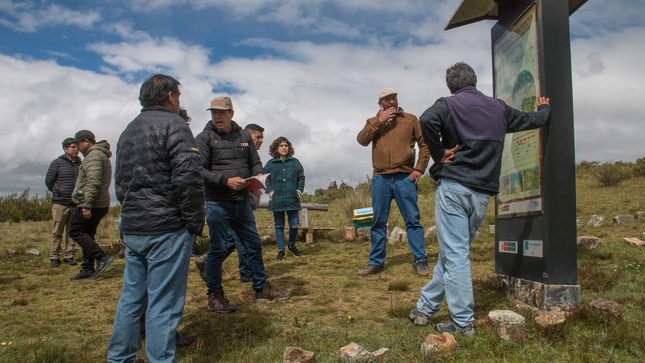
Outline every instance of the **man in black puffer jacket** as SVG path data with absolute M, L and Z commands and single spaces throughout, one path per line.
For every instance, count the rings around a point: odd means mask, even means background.
M 175 331 L 183 315 L 191 250 L 196 237 L 201 234 L 204 223 L 204 201 L 200 159 L 190 128 L 178 114 L 180 103 L 179 82 L 172 77 L 158 74 L 151 77 L 141 87 L 139 99 L 143 108 L 140 114 L 126 127 L 117 144 L 115 177 L 116 197 L 122 205 L 121 226 L 124 238 L 126 260 L 122 294 L 117 307 L 111 340 L 108 347 L 108 362 L 134 361 L 141 344 L 141 315 L 146 312 L 146 353 L 150 361 L 175 361 L 176 351 Z
M 262 257 L 262 244 L 255 225 L 255 219 L 248 197 L 247 178 L 265 173 L 254 143 L 249 133 L 232 120 L 234 113 L 232 102 L 228 96 L 214 98 L 210 105 L 211 119 L 196 139 L 201 156 L 202 172 L 205 184 L 206 214 L 210 238 L 210 245 L 207 257 L 206 270 L 208 293 L 208 310 L 220 313 L 233 313 L 235 309 L 226 296 L 222 284 L 222 264 L 235 248 L 234 244 L 228 243 L 231 229 L 239 238 L 244 248 L 251 272 L 256 302 L 288 299 L 292 293 L 279 290 L 267 280 Z
M 75 204 L 72 200 L 72 194 L 79 170 L 81 160 L 78 156 L 79 151 L 73 138 L 66 138 L 62 143 L 64 154 L 60 156 L 51 163 L 46 175 L 45 183 L 48 189 L 52 194 L 52 214 L 53 224 L 52 241 L 50 253 L 50 267 L 56 267 L 60 265 L 61 245 L 64 231 L 65 233 L 64 262 L 71 266 L 78 264 L 74 259 L 75 245 L 74 241 L 69 237 L 69 218 L 74 209 Z

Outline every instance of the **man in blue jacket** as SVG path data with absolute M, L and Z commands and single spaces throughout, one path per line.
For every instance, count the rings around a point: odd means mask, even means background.
M 108 362 L 133 362 L 141 345 L 141 316 L 146 313 L 146 353 L 150 362 L 176 362 L 176 329 L 183 315 L 191 250 L 197 234 L 201 235 L 204 223 L 203 180 L 201 176 L 199 156 L 191 131 L 184 119 L 178 115 L 180 103 L 179 82 L 170 76 L 157 74 L 145 81 L 140 90 L 139 100 L 143 107 L 140 114 L 128 125 L 119 138 L 116 154 L 115 177 L 116 197 L 122 205 L 121 229 L 124 237 L 126 263 L 124 273 L 122 294 L 115 315 L 112 337 L 108 347 Z
M 256 302 L 289 299 L 291 292 L 281 291 L 268 281 L 262 258 L 262 244 L 256 228 L 256 224 L 251 205 L 248 199 L 247 178 L 263 174 L 264 171 L 253 140 L 248 132 L 244 130 L 232 119 L 234 114 L 232 102 L 228 96 L 214 98 L 208 109 L 211 113 L 211 119 L 200 134 L 195 138 L 201 156 L 202 170 L 205 185 L 206 217 L 209 229 L 210 245 L 207 257 L 206 270 L 208 293 L 208 310 L 220 313 L 233 313 L 235 309 L 226 296 L 222 284 L 222 264 L 235 248 L 235 244 L 229 242 L 231 229 L 237 236 L 244 248 L 250 269 Z
M 474 335 L 474 303 L 469 255 L 470 245 L 485 216 L 490 197 L 498 193 L 502 153 L 506 133 L 539 128 L 548 122 L 550 114 L 549 98 L 538 97 L 538 112 L 522 112 L 507 105 L 501 100 L 486 96 L 476 89 L 477 78 L 473 69 L 465 63 L 456 63 L 446 71 L 446 82 L 452 96 L 440 98 L 421 115 L 420 121 L 424 139 L 435 162 L 430 169 L 430 174 L 438 183 L 435 199 L 435 218 L 440 251 L 431 281 L 422 288 L 416 306 L 408 315 L 416 325 L 426 325 L 438 311 L 445 296 L 451 317 L 435 326 L 437 332 L 460 333 L 469 336 Z
M 75 245 L 74 241 L 69 236 L 69 218 L 74 209 L 75 205 L 72 199 L 72 194 L 79 171 L 81 160 L 78 155 L 79 151 L 73 138 L 66 138 L 62 143 L 64 154 L 60 156 L 51 163 L 46 175 L 45 183 L 48 189 L 52 194 L 52 213 L 53 225 L 52 240 L 50 252 L 50 267 L 56 267 L 60 265 L 60 257 L 62 252 L 64 255 L 64 262 L 71 266 L 78 264 L 74 259 Z M 61 245 L 64 231 L 65 233 L 65 239 L 64 252 L 61 248 Z

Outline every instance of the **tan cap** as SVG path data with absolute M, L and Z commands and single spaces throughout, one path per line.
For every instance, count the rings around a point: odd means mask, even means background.
M 223 110 L 233 110 L 233 107 L 232 102 L 230 98 L 226 96 L 221 96 L 219 97 L 213 98 L 210 103 L 210 107 L 206 109 L 209 110 L 214 109 Z
M 393 88 L 387 87 L 381 90 L 379 94 L 379 100 L 390 95 L 398 95 L 398 94 Z

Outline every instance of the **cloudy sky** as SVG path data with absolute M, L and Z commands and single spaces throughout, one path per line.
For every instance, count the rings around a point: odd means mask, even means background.
M 406 111 L 419 115 L 438 98 L 448 94 L 444 80 L 445 68 L 458 61 L 470 63 L 479 75 L 478 89 L 492 95 L 490 31 L 495 22 L 485 21 L 448 31 L 443 30 L 461 0 L 127 0 L 14 1 L 0 0 L 0 174 L 0 195 L 29 188 L 32 193 L 44 194 L 44 176 L 50 162 L 62 153 L 60 142 L 80 129 L 90 129 L 114 146 L 123 128 L 139 113 L 138 90 L 143 80 L 155 72 L 175 76 L 182 84 L 181 102 L 193 119 L 191 127 L 196 136 L 210 118 L 205 110 L 212 96 L 230 94 L 235 105 L 235 120 L 242 125 L 256 123 L 266 127 L 266 141 L 259 155 L 268 161 L 268 144 L 279 135 L 290 138 L 307 175 L 307 193 L 326 186 L 333 180 L 356 184 L 371 174 L 370 149 L 360 146 L 355 138 L 369 116 L 376 114 L 378 89 L 389 86 L 399 91 L 399 103 Z M 645 2 L 641 0 L 589 1 L 570 18 L 574 95 L 576 159 L 580 161 L 632 161 L 645 156 L 642 125 L 645 95 Z

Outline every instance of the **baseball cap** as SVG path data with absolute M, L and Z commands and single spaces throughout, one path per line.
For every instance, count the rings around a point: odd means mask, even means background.
M 83 140 L 89 140 L 92 144 L 96 143 L 95 138 L 95 136 L 91 131 L 87 130 L 79 130 L 74 136 L 74 138 L 73 142 L 76 143 Z
M 212 99 L 210 103 L 210 107 L 205 110 L 208 110 L 216 109 L 221 110 L 233 110 L 233 107 L 232 102 L 230 98 L 226 96 L 219 96 L 221 97 L 216 97 Z
M 397 93 L 393 88 L 387 87 L 381 90 L 379 94 L 379 98 L 378 99 L 380 100 L 385 97 L 391 95 L 398 95 L 398 91 Z

